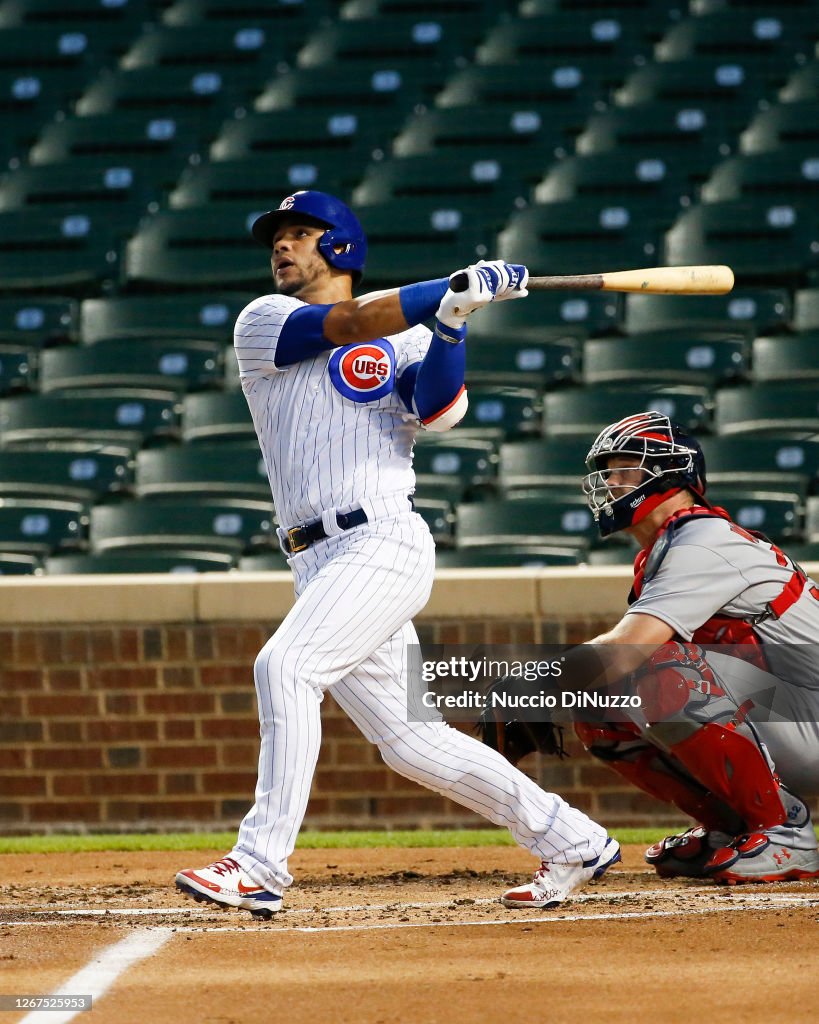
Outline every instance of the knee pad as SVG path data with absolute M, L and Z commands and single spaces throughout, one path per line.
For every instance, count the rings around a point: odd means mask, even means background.
M 708 664 L 699 645 L 690 643 L 673 642 L 660 646 L 640 670 L 635 681 L 643 712 L 648 722 L 660 722 L 679 716 L 696 718 L 703 713 L 707 704 L 726 695 L 713 670 Z

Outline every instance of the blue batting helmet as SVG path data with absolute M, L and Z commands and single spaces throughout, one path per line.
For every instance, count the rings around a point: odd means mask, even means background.
M 278 208 L 259 216 L 252 225 L 251 232 L 254 238 L 268 248 L 272 248 L 273 238 L 283 220 L 296 218 L 328 228 L 318 241 L 318 250 L 332 267 L 353 272 L 358 278 L 362 274 L 367 254 L 367 240 L 358 218 L 342 201 L 329 194 L 314 190 L 304 190 L 296 192 L 282 200 Z

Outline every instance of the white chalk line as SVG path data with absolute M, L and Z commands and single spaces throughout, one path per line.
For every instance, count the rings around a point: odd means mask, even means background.
M 152 927 L 138 930 L 94 955 L 87 965 L 52 992 L 50 996 L 92 995 L 92 1007 L 120 976 L 132 965 L 158 951 L 174 932 L 170 928 Z M 28 1014 L 21 1020 L 19 1024 L 66 1024 L 83 1011 L 71 1009 L 63 1011 L 46 1011 L 36 1010 Z

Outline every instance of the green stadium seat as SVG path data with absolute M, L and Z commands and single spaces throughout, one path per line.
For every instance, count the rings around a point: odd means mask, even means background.
M 0 576 L 21 575 L 35 575 L 42 567 L 42 559 L 35 555 L 20 553 L 0 551 Z
M 794 304 L 793 326 L 798 331 L 813 330 L 819 328 L 819 288 L 808 288 L 795 291 Z
M 207 163 L 185 169 L 168 198 L 168 204 L 173 209 L 210 206 L 216 203 L 243 201 L 264 210 L 280 196 L 301 188 L 316 188 L 346 199 L 354 185 L 360 180 L 361 166 L 340 161 L 335 155 L 313 155 L 302 161 L 290 162 L 286 159 L 262 160 L 256 157 Z
M 39 375 L 41 392 L 53 392 L 73 388 L 137 387 L 184 391 L 213 387 L 221 384 L 223 372 L 223 346 L 216 341 L 157 339 L 136 340 L 129 339 L 101 342 L 93 346 L 49 349 L 42 354 Z
M 93 41 L 86 32 L 80 29 L 44 25 L 34 26 L 0 26 L 0 69 L 24 71 L 26 75 L 58 71 L 70 74 L 77 71 L 93 73 L 98 65 L 94 58 Z
M 464 568 L 518 568 L 531 569 L 580 565 L 587 559 L 587 551 L 582 545 L 575 548 L 544 545 L 515 545 L 505 544 L 500 546 L 470 547 L 463 549 L 442 550 L 436 554 L 436 568 L 441 569 Z
M 819 563 L 819 541 L 796 543 L 789 542 L 787 546 L 787 554 L 798 564 L 805 566 L 809 563 Z M 810 524 L 816 520 L 812 518 L 816 513 L 812 513 L 810 504 L 807 511 L 806 519 Z M 817 575 L 816 570 L 814 568 L 811 573 L 813 578 Z
M 391 111 L 368 111 L 363 114 L 340 101 L 335 110 L 281 110 L 249 114 L 244 118 L 226 121 L 210 149 L 210 159 L 218 161 L 260 157 L 274 165 L 290 167 L 334 155 L 338 162 L 353 161 L 364 164 L 376 149 L 384 150 L 393 136 L 398 132 L 400 125 Z
M 655 48 L 655 58 L 660 61 L 674 61 L 713 56 L 742 58 L 748 56 L 757 56 L 792 64 L 797 53 L 807 54 L 812 47 L 813 26 L 797 13 L 788 12 L 781 6 L 769 6 L 766 12 L 747 8 L 743 10 L 717 11 L 683 19 L 671 28 Z
M 290 571 L 286 556 L 280 550 L 270 549 L 272 550 L 244 555 L 240 558 L 238 567 L 240 571 L 247 572 Z
M 470 500 L 482 500 L 483 494 L 466 494 L 460 480 L 456 477 L 430 476 L 416 476 L 416 483 L 413 495 L 414 501 L 434 500 L 445 503 L 451 507 L 457 506 L 460 502 Z
M 523 102 L 505 108 L 502 114 L 496 111 L 492 117 L 466 117 L 460 108 L 438 108 L 417 113 L 410 118 L 393 142 L 393 155 L 402 157 L 425 154 L 438 154 L 437 165 L 452 153 L 478 160 L 499 160 L 520 162 L 519 174 L 528 180 L 535 174 L 538 178 L 553 161 L 555 150 L 571 145 L 572 137 L 563 126 L 540 113 L 535 104 Z
M 562 10 L 554 13 L 514 19 L 499 24 L 487 34 L 486 39 L 477 52 L 480 63 L 497 63 L 525 59 L 544 59 L 577 60 L 607 56 L 620 56 L 629 58 L 650 57 L 653 43 L 661 37 L 667 18 L 663 16 L 641 15 L 633 18 L 600 10 L 599 16 L 578 16 L 574 10 Z
M 419 487 L 424 494 L 439 485 L 450 487 L 458 492 L 458 499 L 479 497 L 494 488 L 497 474 L 498 452 L 494 442 L 477 438 L 462 438 L 457 435 L 440 437 L 422 432 L 419 437 L 414 450 L 413 466 Z
M 535 301 L 494 303 L 482 310 L 469 324 L 469 335 L 472 340 L 478 338 L 499 339 L 512 337 L 528 342 L 537 342 L 550 339 L 574 338 L 581 340 L 589 334 L 606 334 L 618 329 L 620 322 L 621 298 L 613 293 L 591 292 L 565 292 L 555 291 L 539 293 Z
M 258 293 L 242 292 L 210 292 L 206 295 L 186 294 L 134 297 L 94 298 L 83 301 L 80 308 L 80 336 L 85 345 L 109 339 L 154 337 L 178 339 L 185 338 L 215 340 L 224 343 L 231 341 L 235 321 L 242 309 L 256 297 Z
M 746 336 L 741 332 L 722 332 L 680 329 L 673 331 L 665 330 L 647 332 L 624 339 L 616 338 L 587 340 L 583 348 L 583 380 L 588 384 L 646 381 L 714 386 L 733 382 L 747 375 L 749 363 L 749 348 Z
M 147 0 L 75 0 L 69 3 L 64 0 L 1 0 L 0 5 L 0 27 L 19 26 L 35 29 L 44 25 L 53 27 L 63 25 L 81 29 L 122 26 L 131 29 L 152 17 L 153 5 Z
M 316 30 L 299 53 L 297 61 L 299 67 L 308 68 L 330 65 L 347 65 L 352 71 L 360 61 L 368 61 L 375 57 L 414 59 L 418 62 L 450 62 L 458 57 L 471 58 L 475 47 L 485 32 L 483 20 L 452 13 L 441 14 L 427 10 L 423 13 L 400 13 L 384 17 L 365 17 L 335 21 Z
M 617 103 L 624 106 L 659 100 L 692 103 L 714 100 L 734 106 L 749 115 L 759 100 L 776 97 L 776 92 L 787 80 L 788 70 L 785 65 L 771 61 L 769 57 L 744 54 L 740 56 L 711 55 L 649 63 L 633 72 L 616 94 Z
M 0 178 L 0 210 L 17 210 L 53 214 L 63 210 L 69 216 L 75 207 L 95 216 L 102 215 L 107 225 L 119 234 L 134 228 L 141 217 L 152 206 L 158 208 L 159 190 L 142 169 L 135 170 L 124 163 L 113 163 L 109 158 L 98 162 L 83 162 L 79 167 L 71 164 L 18 168 Z
M 774 433 L 786 436 L 810 438 L 819 431 L 819 403 L 815 381 L 805 387 L 801 387 L 794 383 L 783 384 L 769 383 L 746 387 L 720 390 L 716 396 L 715 421 L 718 435 Z
M 370 246 L 366 271 L 369 286 L 393 285 L 446 276 L 488 254 L 488 245 L 492 240 L 491 230 L 472 216 L 471 208 L 461 200 L 452 201 L 423 198 L 409 198 L 363 207 L 358 212 Z
M 659 227 L 649 225 L 633 202 L 619 203 L 596 199 L 592 200 L 569 200 L 538 205 L 513 215 L 505 229 L 498 235 L 497 256 L 502 259 L 526 264 L 533 275 L 554 273 L 557 266 L 567 275 L 600 272 L 602 263 L 611 264 L 613 260 L 620 267 L 652 265 L 658 263 Z
M 0 446 L 8 448 L 54 441 L 91 441 L 139 448 L 147 439 L 175 436 L 178 430 L 179 413 L 176 395 L 165 391 L 121 388 L 98 393 L 89 392 L 69 393 L 58 396 L 25 396 L 0 400 Z
M 506 443 L 501 446 L 498 471 L 500 484 L 506 490 L 528 488 L 549 488 L 577 496 L 582 493 L 582 480 L 586 472 L 585 459 L 593 438 L 577 437 L 568 437 L 557 440 L 546 438 Z
M 469 387 L 469 405 L 466 415 L 457 428 L 460 436 L 480 437 L 493 440 L 518 437 L 539 433 L 541 428 L 542 403 L 539 391 L 533 388 L 487 385 Z
M 7 395 L 13 392 L 30 390 L 34 387 L 35 379 L 36 353 L 32 349 L 15 345 L 7 345 L 0 343 L 0 395 Z
M 752 490 L 762 485 L 768 488 L 805 494 L 819 485 L 819 441 L 772 436 L 756 436 L 751 443 L 743 436 L 700 437 L 706 461 L 709 486 L 714 485 L 744 486 Z
M 0 551 L 26 553 L 41 557 L 59 549 L 75 548 L 84 545 L 88 519 L 86 508 L 80 503 L 43 498 L 32 497 L 28 498 L 0 498 Z
M 92 552 L 168 546 L 193 550 L 221 551 L 238 555 L 246 549 L 269 546 L 274 533 L 271 505 L 267 502 L 235 498 L 213 498 L 215 499 L 136 501 L 106 506 L 97 506 L 91 510 L 90 535 Z
M 768 13 L 771 9 L 770 0 L 690 0 L 689 6 L 691 14 L 697 15 L 710 13 L 716 11 L 732 11 L 738 9 L 745 12 L 756 9 L 763 13 Z M 800 11 L 809 14 L 813 11 L 815 0 L 787 0 L 779 7 L 794 12 Z
M 676 16 L 677 5 L 666 0 L 612 0 L 601 6 L 600 0 L 521 0 L 518 10 L 522 16 L 531 17 L 558 12 L 563 12 L 579 14 L 585 17 L 599 14 L 602 7 L 618 17 L 633 18 L 653 17 L 659 15 L 669 18 Z
M 254 441 L 245 443 L 224 443 L 220 445 L 191 445 L 143 450 L 136 455 L 136 493 L 139 498 L 149 498 L 192 495 L 270 499 L 270 486 L 258 443 Z
M 815 60 L 794 71 L 779 92 L 780 101 L 788 103 L 806 101 L 819 101 L 819 61 Z
M 35 141 L 40 130 L 53 117 L 70 109 L 73 103 L 81 94 L 93 74 L 91 68 L 83 67 L 54 70 L 46 69 L 0 68 L 0 131 L 9 156 L 21 161 Z
M 593 543 L 597 537 L 597 528 L 584 497 L 571 498 L 552 495 L 549 491 L 528 490 L 519 492 L 503 500 L 460 505 L 458 509 L 457 530 L 457 547 L 464 548 L 506 544 L 562 546 L 572 548 Z
M 66 500 L 90 503 L 116 496 L 132 489 L 134 478 L 134 464 L 130 448 L 66 441 L 58 447 L 44 442 L 42 447 L 22 450 L 0 450 L 0 495 L 23 497 L 55 497 Z
M 185 574 L 207 572 L 226 572 L 236 567 L 238 560 L 236 554 L 219 551 L 141 548 L 137 551 L 117 550 L 83 554 L 55 555 L 45 560 L 45 573 L 50 576 L 59 575 L 161 573 Z
M 527 339 L 519 340 L 512 334 L 509 339 L 476 341 L 468 348 L 466 378 L 468 384 L 479 383 L 493 383 L 526 386 L 550 387 L 573 381 L 579 377 L 580 347 L 576 339 L 569 336 L 547 340 Z
M 758 199 L 711 203 L 695 206 L 680 216 L 665 235 L 665 262 L 670 265 L 729 264 L 738 277 L 767 283 L 773 281 L 788 281 L 803 275 L 809 267 L 819 265 L 819 224 L 810 204 L 766 202 Z
M 586 560 L 589 566 L 594 567 L 632 566 L 638 549 L 628 544 L 609 543 L 604 546 L 591 550 Z
M 819 100 L 807 100 L 782 104 L 760 111 L 750 122 L 747 127 L 741 134 L 739 141 L 739 149 L 741 153 L 750 154 L 779 150 L 794 144 L 801 146 L 809 144 L 815 147 L 819 139 Z
M 544 398 L 544 434 L 554 437 L 570 434 L 581 435 L 588 439 L 589 445 L 603 427 L 626 416 L 646 410 L 656 410 L 667 415 L 687 430 L 696 432 L 709 429 L 712 402 L 709 390 L 705 387 L 692 385 L 647 385 L 633 388 L 592 386 L 547 393 Z
M 810 497 L 807 502 L 804 538 L 808 543 L 814 545 L 819 544 L 819 497 Z
M 761 153 L 731 158 L 717 165 L 701 190 L 701 200 L 705 202 L 746 199 L 774 202 L 815 201 L 819 191 L 819 144 L 809 144 L 805 146 L 794 145 L 785 147 L 781 152 Z
M 120 62 L 120 68 L 127 69 L 161 67 L 209 67 L 227 71 L 237 67 L 253 73 L 260 87 L 272 67 L 292 56 L 294 46 L 299 46 L 304 36 L 303 25 L 297 25 L 295 33 L 283 31 L 282 27 L 246 19 L 237 18 L 229 22 L 205 21 L 198 24 L 150 26 L 144 33 L 136 38 Z
M 771 381 L 806 381 L 819 379 L 819 329 L 797 336 L 759 337 L 754 340 L 752 352 L 754 380 L 762 382 Z
M 270 261 L 250 236 L 250 227 L 261 211 L 242 201 L 210 207 L 206 218 L 199 209 L 191 208 L 163 212 L 144 220 L 126 245 L 123 271 L 126 285 L 131 288 L 169 289 L 218 287 L 232 284 L 247 287 L 255 284 L 261 290 L 271 289 Z
M 118 252 L 114 233 L 105 216 L 88 207 L 78 208 L 58 213 L 23 210 L 0 212 L 0 292 L 58 290 L 85 291 L 102 286 L 116 277 Z
M 344 4 L 342 13 L 344 18 L 357 18 L 391 17 L 413 11 L 426 15 L 430 6 L 425 0 L 348 0 Z M 494 21 L 501 11 L 513 9 L 515 0 L 438 0 L 435 6 L 435 10 L 445 14 L 456 14 L 460 16 L 486 21 Z
M 454 530 L 455 514 L 450 501 L 434 498 L 420 497 L 414 499 L 415 510 L 424 520 L 430 532 L 437 547 L 450 547 L 454 542 Z
M 726 509 L 738 525 L 747 529 L 758 530 L 775 542 L 782 542 L 794 537 L 802 539 L 804 507 L 802 499 L 797 493 L 781 492 L 759 488 L 749 490 L 745 485 L 734 489 L 727 485 L 709 487 L 708 496 L 711 502 Z
M 187 395 L 184 401 L 182 420 L 182 436 L 184 442 L 204 442 L 251 439 L 256 436 L 246 399 L 241 391 L 222 393 L 206 393 Z
M 736 287 L 725 296 L 686 296 L 629 294 L 625 301 L 625 328 L 629 334 L 667 329 L 746 331 L 750 335 L 761 332 L 776 332 L 789 328 L 792 311 L 792 303 L 789 292 L 784 289 Z
M 572 62 L 570 58 L 530 59 L 476 64 L 452 75 L 435 103 L 441 107 L 475 105 L 490 109 L 497 104 L 526 101 L 548 109 L 580 102 L 590 105 L 594 101 L 606 98 L 609 92 L 623 81 L 631 66 L 629 60 L 619 57 L 598 57 L 593 60 Z
M 231 26 L 239 19 L 250 25 L 261 25 L 275 35 L 280 33 L 290 37 L 300 25 L 307 31 L 314 28 L 317 20 L 330 13 L 327 0 L 308 0 L 291 0 L 177 0 L 163 12 L 162 20 L 164 24 L 175 26 L 196 26 L 212 24 L 222 27 Z
M 646 150 L 645 154 L 606 152 L 565 158 L 552 165 L 534 191 L 535 202 L 544 203 L 574 199 L 589 200 L 603 200 L 609 203 L 627 205 L 635 201 L 655 219 L 659 216 L 664 217 L 679 208 L 681 196 L 693 194 L 694 184 L 689 178 L 686 162 L 670 163 L 661 158 L 653 158 Z

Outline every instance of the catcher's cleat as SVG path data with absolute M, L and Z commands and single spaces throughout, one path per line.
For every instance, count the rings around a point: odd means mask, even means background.
M 754 882 L 760 883 L 819 878 L 819 850 L 815 847 L 804 849 L 778 842 L 766 833 L 753 833 L 736 838 L 730 845 L 714 850 L 705 867 L 705 874 L 718 883 L 731 885 Z
M 697 825 L 680 834 L 669 836 L 652 845 L 644 854 L 645 861 L 655 869 L 660 878 L 682 877 L 699 878 L 708 877 L 705 867 L 717 848 L 730 843 L 732 838 L 728 833 L 710 832 L 702 825 Z
M 563 903 L 575 889 L 586 882 L 601 877 L 610 867 L 621 859 L 620 847 L 616 840 L 609 838 L 600 855 L 579 865 L 560 865 L 543 862 L 540 869 L 536 872 L 531 883 L 508 890 L 501 898 L 502 904 L 508 908 L 547 909 Z
M 199 902 L 213 905 L 221 908 L 234 907 L 248 910 L 254 918 L 268 920 L 282 907 L 282 897 L 256 884 L 232 857 L 226 857 L 201 869 L 186 869 L 176 874 L 175 885 L 179 891 Z

